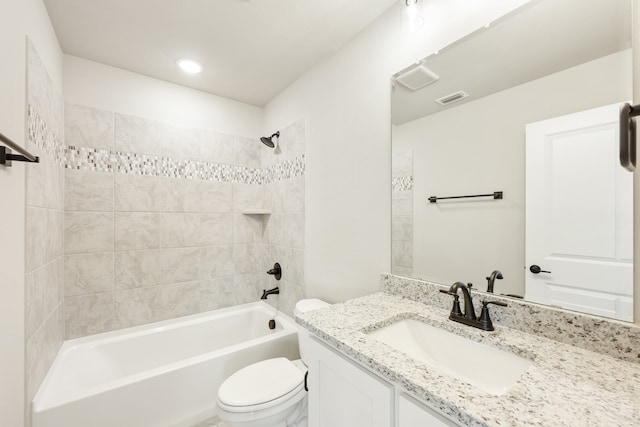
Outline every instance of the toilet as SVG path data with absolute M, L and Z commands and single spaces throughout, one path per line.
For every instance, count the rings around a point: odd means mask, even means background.
M 307 343 L 310 338 L 308 331 L 298 325 L 298 340 L 301 359 L 291 361 L 283 357 L 264 360 L 240 369 L 224 381 L 218 390 L 217 404 L 219 417 L 225 427 L 307 427 L 307 393 L 305 387 Z M 329 306 L 326 302 L 316 299 L 304 299 L 297 302 L 294 313 L 298 314 Z

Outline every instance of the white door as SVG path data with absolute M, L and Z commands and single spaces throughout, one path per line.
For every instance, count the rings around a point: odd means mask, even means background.
M 633 247 L 633 175 L 622 168 L 618 162 L 619 105 L 617 104 L 526 125 L 526 299 L 532 301 L 584 312 L 631 321 L 633 312 L 632 305 L 633 273 L 632 267 Z M 544 271 L 537 274 L 530 272 L 533 265 Z

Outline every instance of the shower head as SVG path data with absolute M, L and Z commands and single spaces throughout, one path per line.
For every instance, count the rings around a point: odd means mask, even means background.
M 261 137 L 260 139 L 262 143 L 271 148 L 273 148 L 275 147 L 275 143 L 273 142 L 273 138 L 275 137 L 279 139 L 280 135 L 280 133 L 281 132 L 277 131 L 269 137 Z

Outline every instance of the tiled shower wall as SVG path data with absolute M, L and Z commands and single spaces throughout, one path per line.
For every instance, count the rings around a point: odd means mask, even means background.
M 28 41 L 27 52 L 27 150 L 40 158 L 40 162 L 26 165 L 26 287 L 25 301 L 26 307 L 26 401 L 30 403 L 64 340 L 63 267 L 64 169 L 63 122 L 63 104 L 61 95 L 57 92 L 33 45 Z M 30 404 L 26 409 L 27 425 L 30 425 Z
M 72 338 L 258 300 L 263 288 L 281 285 L 281 296 L 269 299 L 290 315 L 294 301 L 302 295 L 304 248 L 304 119 L 282 130 L 279 150 L 267 149 L 258 140 L 197 129 L 179 127 L 168 123 L 75 105 L 65 105 L 66 156 L 64 222 L 64 263 L 66 338 Z M 277 261 L 283 265 L 283 281 L 277 282 L 265 272 Z
M 275 180 L 265 186 L 264 190 L 270 199 L 271 214 L 263 216 L 264 226 L 264 241 L 267 245 L 266 260 L 271 267 L 276 261 L 281 264 L 283 272 L 281 280 L 277 282 L 271 277 L 263 276 L 263 287 L 268 289 L 274 286 L 279 286 L 281 293 L 276 300 L 279 309 L 292 316 L 296 301 L 306 296 L 304 291 L 305 217 L 305 176 L 302 174 L 288 179 Z M 304 119 L 295 122 L 280 131 L 281 136 L 278 147 L 274 150 L 262 147 L 262 164 L 265 169 L 275 168 L 305 156 L 306 128 Z
M 409 150 L 401 152 L 394 152 L 392 156 L 392 274 L 411 276 L 413 271 L 413 151 Z

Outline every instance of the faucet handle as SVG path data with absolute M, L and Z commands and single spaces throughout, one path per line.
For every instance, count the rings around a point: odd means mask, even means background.
M 458 296 L 456 293 L 452 292 L 449 290 L 440 289 L 439 292 L 444 293 L 455 297 L 459 297 Z
M 448 290 L 442 290 L 441 288 L 440 292 L 443 293 L 450 295 L 454 297 L 454 300 L 450 315 L 451 315 L 458 317 L 464 316 L 463 315 L 460 307 L 459 296 L 457 293 L 452 292 Z
M 479 320 L 480 324 L 482 325 L 481 328 L 487 331 L 492 331 L 495 329 L 489 314 L 488 305 L 493 304 L 495 305 L 507 307 L 506 303 L 498 301 L 491 301 L 484 300 L 482 303 L 482 307 L 481 314 Z
M 484 300 L 483 302 L 482 300 L 483 308 L 483 309 L 487 307 L 490 304 L 506 307 L 508 306 L 507 303 L 498 301 L 488 301 Z

